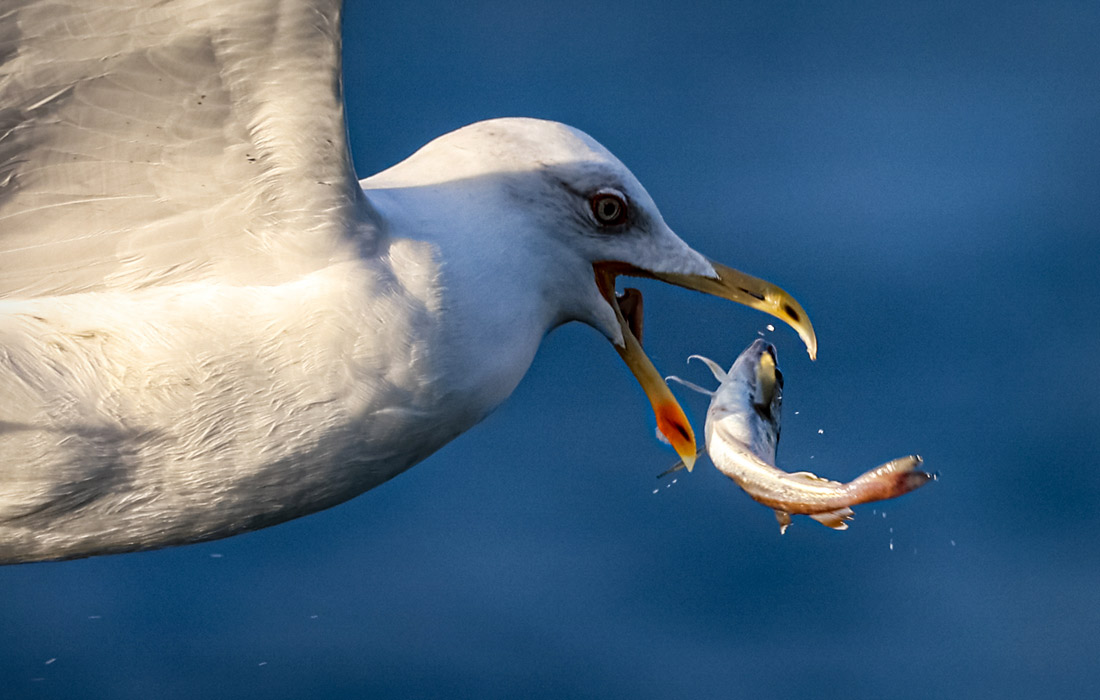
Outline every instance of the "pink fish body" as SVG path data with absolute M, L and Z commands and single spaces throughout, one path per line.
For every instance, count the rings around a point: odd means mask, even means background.
M 806 515 L 831 528 L 844 530 L 853 516 L 852 505 L 898 497 L 919 487 L 935 477 L 920 469 L 922 457 L 911 455 L 890 461 L 846 483 L 829 480 L 806 471 L 791 473 L 779 469 L 774 463 L 780 431 L 783 377 L 777 366 L 775 347 L 759 338 L 739 356 L 728 372 L 707 357 L 691 356 L 705 362 L 721 384 L 713 393 L 676 377 L 669 378 L 712 396 L 705 424 L 706 450 L 716 467 L 758 502 L 774 510 L 782 532 L 790 525 L 792 513 Z

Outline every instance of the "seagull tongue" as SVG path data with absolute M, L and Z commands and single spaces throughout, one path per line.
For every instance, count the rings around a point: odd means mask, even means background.
M 641 292 L 634 288 L 627 288 L 620 294 L 616 294 L 616 301 L 625 320 L 631 332 L 641 345 L 643 329 L 643 301 Z

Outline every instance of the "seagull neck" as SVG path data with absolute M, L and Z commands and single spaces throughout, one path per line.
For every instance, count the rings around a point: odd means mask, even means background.
M 484 417 L 511 394 L 529 367 L 542 339 L 559 321 L 539 277 L 540 267 L 531 258 L 532 252 L 517 244 L 507 225 L 488 225 L 482 214 L 488 206 L 449 187 L 420 187 L 368 189 L 367 194 L 385 221 L 391 250 L 390 263 L 396 277 L 430 280 L 424 293 L 432 317 L 430 345 L 433 365 L 451 405 L 462 404 L 470 412 L 471 424 Z M 392 254 L 397 251 L 416 251 L 414 255 Z

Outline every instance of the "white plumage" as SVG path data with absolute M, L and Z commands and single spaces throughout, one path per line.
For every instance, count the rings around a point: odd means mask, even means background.
M 12 0 L 4 7 L 0 35 L 0 563 L 71 557 L 200 541 L 262 527 L 336 504 L 393 477 L 476 423 L 513 391 L 547 331 L 572 319 L 593 325 L 618 347 L 668 424 L 690 437 L 659 387 L 612 295 L 616 273 L 647 275 L 748 303 L 792 323 L 810 344 L 813 330 L 800 307 L 781 290 L 707 261 L 673 234 L 640 184 L 620 162 L 588 136 L 558 123 L 521 119 L 485 121 L 439 138 L 402 163 L 358 184 L 348 154 L 340 83 L 339 3 L 334 0 L 139 0 L 47 2 Z M 629 208 L 629 219 L 609 226 L 595 218 L 594 198 L 610 194 Z

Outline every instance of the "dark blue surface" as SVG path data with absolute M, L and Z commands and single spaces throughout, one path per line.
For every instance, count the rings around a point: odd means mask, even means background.
M 774 519 L 704 462 L 672 484 L 654 479 L 675 457 L 655 441 L 647 405 L 628 371 L 600 334 L 578 325 L 554 332 L 512 399 L 476 429 L 399 478 L 341 507 L 268 530 L 201 546 L 72 562 L 0 568 L 0 698 L 729 697 L 976 698 L 1089 697 L 1100 687 L 1100 467 L 1100 319 L 1100 6 L 1093 3 L 776 3 L 481 3 L 406 2 L 377 8 L 360 2 L 348 7 L 345 46 L 350 129 L 361 174 L 384 168 L 442 132 L 482 118 L 522 115 L 558 119 L 590 132 L 635 171 L 679 234 L 703 253 L 787 287 L 811 313 L 821 342 L 820 361 L 810 364 L 793 332 L 752 311 L 658 284 L 647 284 L 647 349 L 662 371 L 706 381 L 702 368 L 683 369 L 687 354 L 704 353 L 727 365 L 760 331 L 778 345 L 787 386 L 780 465 L 846 479 L 890 458 L 918 451 L 941 480 L 895 502 L 858 508 L 851 530 L 838 534 L 802 518 L 781 538 Z M 685 405 L 700 427 L 706 400 L 683 391 Z

